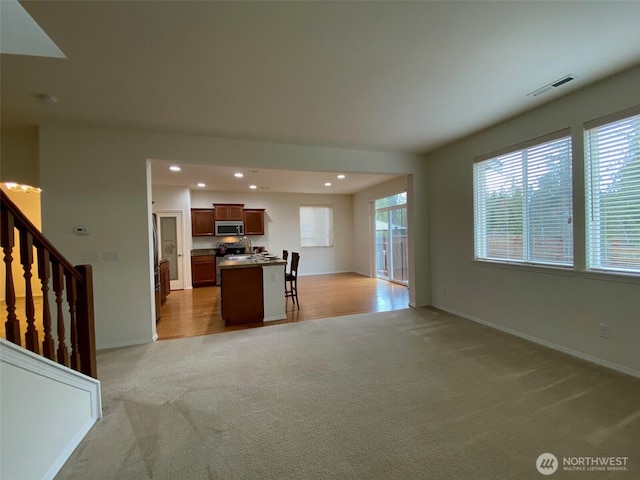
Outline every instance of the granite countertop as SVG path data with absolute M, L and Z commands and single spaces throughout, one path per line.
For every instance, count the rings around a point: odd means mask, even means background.
M 215 256 L 217 252 L 217 248 L 210 248 L 208 249 L 197 249 L 191 250 L 191 256 L 211 256 L 211 255 Z
M 248 268 L 256 267 L 286 265 L 287 263 L 286 261 L 280 258 L 271 260 L 255 257 L 250 259 L 244 260 L 226 260 L 222 261 L 219 265 L 221 269 Z

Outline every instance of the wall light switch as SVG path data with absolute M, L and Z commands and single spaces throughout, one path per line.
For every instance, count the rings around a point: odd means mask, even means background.
M 83 226 L 77 226 L 73 227 L 73 230 L 76 235 L 89 235 L 89 231 L 87 227 Z
M 118 251 L 114 251 L 110 252 L 104 252 L 102 253 L 102 257 L 103 261 L 107 262 L 111 262 L 120 261 L 120 255 Z
M 82 252 L 82 261 L 86 263 L 91 263 L 100 262 L 102 259 L 101 253 L 96 251 L 92 251 L 90 252 Z

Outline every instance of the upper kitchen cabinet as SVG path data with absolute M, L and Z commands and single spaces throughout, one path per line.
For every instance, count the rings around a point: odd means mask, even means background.
M 264 235 L 265 233 L 264 215 L 265 209 L 244 209 L 244 221 L 245 235 Z
M 243 208 L 244 210 L 244 204 L 213 204 L 214 208 L 214 220 L 234 220 L 243 221 L 244 219 Z
M 212 209 L 193 208 L 191 212 L 192 236 L 213 236 L 215 231 L 214 228 L 214 210 Z

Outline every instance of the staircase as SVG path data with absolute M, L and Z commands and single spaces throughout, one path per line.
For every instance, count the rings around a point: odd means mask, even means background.
M 5 302 L 0 302 L 6 308 L 5 339 L 0 338 L 0 411 L 0 478 L 53 480 L 62 466 L 102 414 L 100 383 L 97 379 L 94 327 L 92 270 L 90 265 L 73 266 L 65 259 L 17 207 L 4 191 L 0 190 L 0 243 L 3 253 L 0 284 L 4 281 Z M 25 461 L 24 452 L 35 453 Z M 20 296 L 16 299 L 16 285 Z
M 97 378 L 94 325 L 92 267 L 88 265 L 72 266 L 18 208 L 4 191 L 0 190 L 1 197 L 0 210 L 0 245 L 4 254 L 6 318 L 5 331 L 7 340 L 32 352 L 91 377 Z M 24 281 L 24 302 L 16 300 L 15 285 L 16 281 Z M 36 283 L 42 294 L 41 306 L 37 312 L 32 283 Z M 19 263 L 23 272 L 22 279 L 14 278 L 14 263 Z M 16 311 L 19 304 L 23 305 L 24 313 Z

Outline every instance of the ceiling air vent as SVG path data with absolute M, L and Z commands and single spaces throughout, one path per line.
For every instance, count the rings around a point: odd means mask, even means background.
M 568 75 L 561 78 L 534 91 L 528 94 L 527 96 L 532 96 L 534 97 L 539 96 L 555 89 L 577 78 L 573 75 Z

